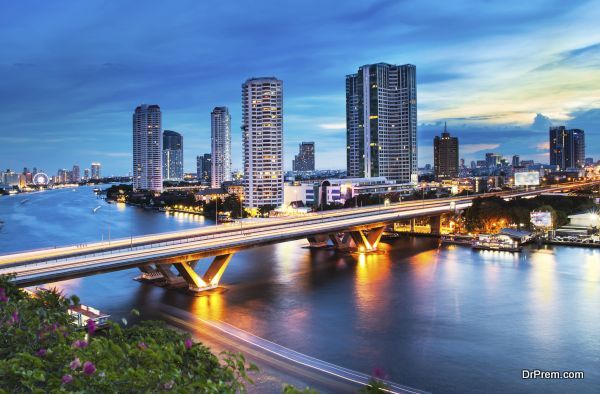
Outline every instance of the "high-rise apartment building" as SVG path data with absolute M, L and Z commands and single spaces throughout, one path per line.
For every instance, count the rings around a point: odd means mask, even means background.
M 157 105 L 150 105 L 142 104 L 136 108 L 133 117 L 133 190 L 139 190 L 162 191 L 163 176 L 162 159 L 162 119 L 160 107 Z
M 346 75 L 346 112 L 347 134 L 347 171 L 349 177 L 371 177 L 384 176 L 391 180 L 416 183 L 418 179 L 417 154 L 417 104 L 416 67 L 412 65 L 392 65 L 384 63 L 361 66 L 357 74 Z
M 72 182 L 78 183 L 81 182 L 81 176 L 80 169 L 79 165 L 73 165 L 73 166 L 71 174 Z
M 454 178 L 458 176 L 459 152 L 459 141 L 457 137 L 451 137 L 447 131 L 446 124 L 444 127 L 444 132 L 439 136 L 434 136 L 434 171 L 437 178 L 442 179 Z
M 212 161 L 211 154 L 205 153 L 206 154 L 197 157 L 197 177 L 198 181 L 203 182 L 209 182 L 210 180 L 212 169 Z
M 490 152 L 491 153 L 486 153 L 485 156 L 486 160 L 485 160 L 487 168 L 496 168 L 501 164 L 502 156 L 502 155 Z
M 91 163 L 91 179 L 100 179 L 101 177 L 101 164 L 97 162 L 93 162 L 95 163 Z
M 214 188 L 221 187 L 222 183 L 226 181 L 231 181 L 231 116 L 227 107 L 215 107 L 211 113 L 211 154 L 212 159 L 211 180 L 211 186 Z
M 299 153 L 295 157 L 293 161 L 293 171 L 315 171 L 315 142 L 302 142 L 299 146 Z
M 520 156 L 518 155 L 513 155 L 512 158 L 512 166 L 515 167 L 520 167 Z
M 583 167 L 585 164 L 585 138 L 584 131 L 580 129 L 566 129 L 564 125 L 549 128 L 550 162 L 551 165 L 557 165 L 562 171 L 568 168 Z
M 164 180 L 177 181 L 183 180 L 183 138 L 181 134 L 170 130 L 165 130 L 163 133 L 163 148 L 162 155 L 163 177 Z
M 248 79 L 242 86 L 242 121 L 244 168 L 244 207 L 255 208 L 266 205 L 280 206 L 283 202 L 283 90 L 282 81 L 272 77 Z
M 83 179 L 87 181 L 88 180 L 90 179 L 90 169 L 86 168 L 85 167 L 84 172 Z

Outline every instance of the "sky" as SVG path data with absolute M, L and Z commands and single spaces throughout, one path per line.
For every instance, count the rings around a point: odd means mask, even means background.
M 553 123 L 586 130 L 586 156 L 600 158 L 600 1 L 386 1 L 178 1 L 3 1 L 0 17 L 0 168 L 38 167 L 54 175 L 58 169 L 101 161 L 104 175 L 119 175 L 131 172 L 132 114 L 137 104 L 160 104 L 163 114 L 163 128 L 180 132 L 184 137 L 184 170 L 194 172 L 196 155 L 210 152 L 210 112 L 214 106 L 229 106 L 232 116 L 233 168 L 241 168 L 241 84 L 252 76 L 275 76 L 284 81 L 284 125 L 285 167 L 289 170 L 300 141 L 315 141 L 317 169 L 345 169 L 345 75 L 356 72 L 361 65 L 381 62 L 417 65 L 419 165 L 432 163 L 432 139 L 448 123 L 448 131 L 460 138 L 460 157 L 467 161 L 481 159 L 487 151 L 548 162 L 548 126 Z

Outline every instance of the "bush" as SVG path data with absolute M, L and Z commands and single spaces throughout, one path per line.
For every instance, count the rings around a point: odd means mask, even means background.
M 43 392 L 63 391 L 85 393 L 114 392 L 127 392 L 134 393 L 163 391 L 213 393 L 226 393 L 245 392 L 245 384 L 253 384 L 247 373 L 258 369 L 253 365 L 248 363 L 241 354 L 223 353 L 221 359 L 212 354 L 208 348 L 198 343 L 193 343 L 189 337 L 166 327 L 162 322 L 143 322 L 135 326 L 124 328 L 113 322 L 107 331 L 95 332 L 93 325 L 86 332 L 79 329 L 72 323 L 72 318 L 68 313 L 68 306 L 78 302 L 76 297 L 68 299 L 55 291 L 41 291 L 38 297 L 30 297 L 10 283 L 9 277 L 0 277 L 0 393 Z

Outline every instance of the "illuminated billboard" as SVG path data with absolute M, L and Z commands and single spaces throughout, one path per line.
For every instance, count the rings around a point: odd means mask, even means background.
M 530 186 L 539 185 L 540 181 L 539 172 L 535 171 L 528 172 L 518 172 L 514 174 L 514 180 L 515 186 Z
M 553 226 L 552 216 L 551 212 L 543 211 L 532 211 L 530 214 L 530 220 L 532 225 L 536 228 L 552 228 Z

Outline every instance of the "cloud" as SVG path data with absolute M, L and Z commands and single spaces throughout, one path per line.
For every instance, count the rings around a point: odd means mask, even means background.
M 336 123 L 329 123 L 319 124 L 318 127 L 319 127 L 326 130 L 346 130 L 346 123 L 344 122 L 338 122 Z
M 549 127 L 552 126 L 552 122 L 551 122 L 550 118 L 540 113 L 538 113 L 534 119 L 533 124 L 532 122 L 531 128 L 534 130 L 544 131 L 548 131 Z
M 501 145 L 499 144 L 462 144 L 460 147 L 460 152 L 469 154 L 470 153 L 474 153 L 484 151 L 490 151 L 495 149 L 499 147 Z
M 542 142 L 541 142 L 536 145 L 536 149 L 539 150 L 544 151 L 548 151 L 549 149 L 549 141 L 544 141 Z

